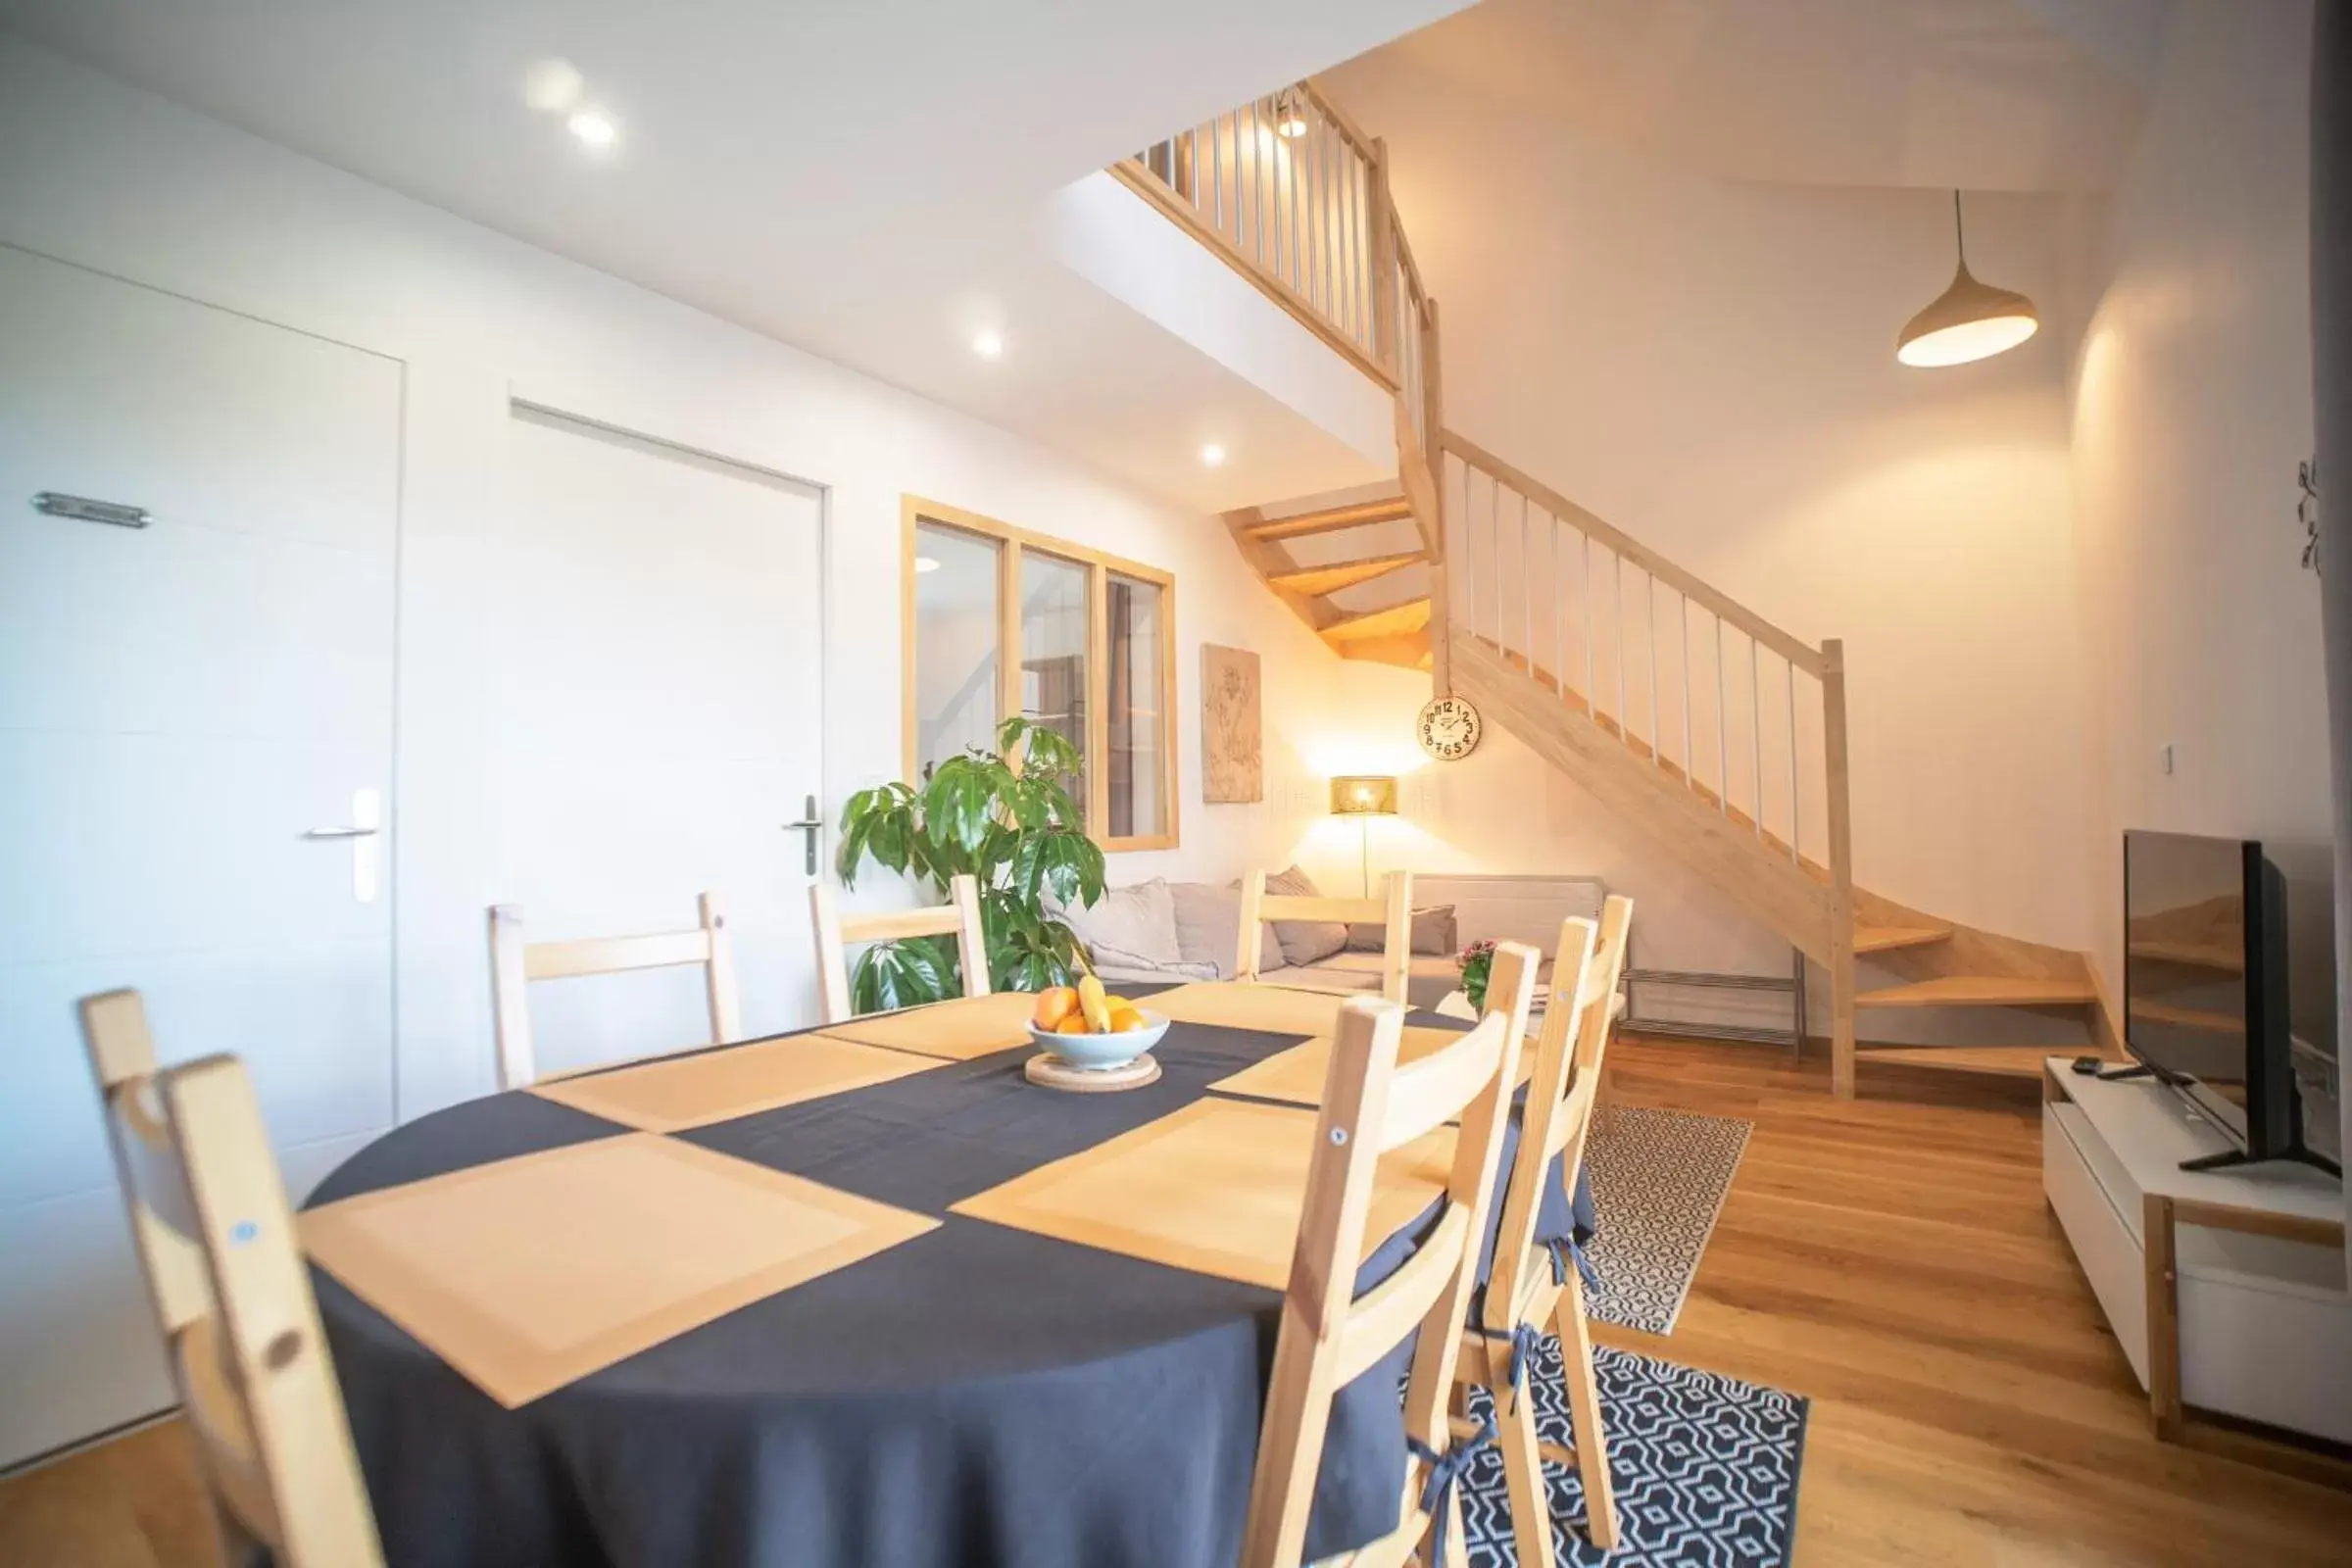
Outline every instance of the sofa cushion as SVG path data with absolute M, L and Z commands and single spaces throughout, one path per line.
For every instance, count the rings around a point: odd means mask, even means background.
M 1456 952 L 1456 923 L 1452 905 L 1412 910 L 1409 952 L 1416 955 L 1450 956 Z M 1379 953 L 1385 951 L 1386 931 L 1384 923 L 1360 922 L 1348 926 L 1348 951 L 1363 953 Z
M 1202 915 L 1202 927 L 1209 942 L 1222 942 L 1222 962 L 1227 970 L 1225 978 L 1233 978 L 1233 966 L 1239 955 L 1240 907 L 1241 881 L 1237 880 L 1220 889 L 1205 888 L 1206 893 L 1225 902 L 1217 906 L 1219 924 L 1207 925 L 1208 916 Z M 1287 960 L 1275 925 L 1262 922 L 1259 928 L 1259 952 L 1257 967 L 1261 976 L 1268 971 L 1283 967 Z
M 1186 965 L 1209 965 L 1212 971 L 1208 978 L 1228 980 L 1235 976 L 1239 943 L 1240 898 L 1238 888 L 1228 889 L 1202 883 L 1180 882 L 1169 884 L 1179 955 Z M 1261 969 L 1265 955 L 1261 946 Z
M 1171 895 L 1166 880 L 1156 878 L 1127 887 L 1110 889 L 1092 906 L 1070 906 L 1056 911 L 1090 952 L 1097 966 L 1132 970 L 1157 970 L 1182 961 Z
M 1348 927 L 1340 922 L 1287 920 L 1270 922 L 1286 961 L 1293 966 L 1306 966 L 1345 949 L 1348 943 Z M 1296 865 L 1266 878 L 1265 890 L 1268 894 L 1306 897 L 1321 897 L 1320 891 L 1303 870 Z

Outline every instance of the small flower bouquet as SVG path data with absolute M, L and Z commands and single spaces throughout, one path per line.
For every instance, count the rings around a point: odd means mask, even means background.
M 1463 990 L 1472 1006 L 1483 1010 L 1486 993 L 1496 945 L 1494 940 L 1481 940 L 1470 944 L 1461 951 L 1457 960 Z

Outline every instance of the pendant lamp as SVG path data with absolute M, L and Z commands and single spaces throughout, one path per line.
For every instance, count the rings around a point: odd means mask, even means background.
M 1966 265 L 1960 192 L 1954 191 L 1955 234 L 1959 260 L 1955 278 L 1947 290 L 1908 322 L 1898 337 L 1897 359 L 1906 365 L 1923 368 L 1953 366 L 1988 358 L 2021 344 L 2036 332 L 2039 320 L 2034 304 L 2022 294 L 1988 285 L 1972 276 Z

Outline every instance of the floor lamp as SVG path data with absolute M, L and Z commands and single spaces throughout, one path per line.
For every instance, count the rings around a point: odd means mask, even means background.
M 1330 780 L 1330 811 L 1336 815 L 1359 818 L 1364 897 L 1369 897 L 1369 818 L 1373 816 L 1392 816 L 1397 813 L 1397 779 L 1394 776 L 1340 776 Z

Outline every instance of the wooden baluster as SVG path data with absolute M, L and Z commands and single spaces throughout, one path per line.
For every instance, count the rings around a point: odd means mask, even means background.
M 1527 651 L 1527 673 L 1533 680 L 1536 673 L 1536 559 L 1527 546 L 1527 495 L 1519 496 L 1519 635 L 1522 639 L 1518 646 Z
M 1263 210 L 1266 191 L 1263 142 L 1261 138 L 1257 99 L 1250 105 L 1249 156 L 1250 217 L 1253 254 L 1261 271 L 1265 270 L 1265 242 L 1267 225 Z
M 1762 794 L 1762 761 L 1760 690 L 1757 671 L 1757 640 L 1752 633 L 1748 635 L 1750 671 L 1752 773 L 1754 816 L 1753 825 L 1756 837 L 1761 840 L 1763 833 L 1764 801 Z
M 1408 337 L 1417 340 L 1417 332 L 1401 332 L 1398 318 L 1400 295 L 1396 283 L 1397 267 L 1389 185 L 1388 156 L 1385 140 L 1375 138 L 1367 196 L 1369 225 L 1373 248 L 1372 269 L 1374 291 L 1372 306 L 1373 359 L 1384 367 L 1401 373 L 1400 343 Z M 1424 438 L 1425 452 L 1436 444 Z
M 1613 624 L 1618 703 L 1615 715 L 1621 743 L 1631 746 L 1631 738 L 1628 711 L 1625 659 L 1623 579 L 1623 557 L 1612 549 L 1613 576 Z
M 1564 623 L 1565 598 L 1564 572 L 1561 566 L 1561 540 L 1564 524 L 1560 518 L 1547 511 L 1546 515 L 1549 522 L 1549 556 L 1552 583 L 1550 607 L 1554 637 L 1554 672 L 1555 692 L 1564 700 L 1566 695 Z
M 1715 616 L 1715 662 L 1717 679 L 1715 694 L 1718 718 L 1718 757 L 1719 774 L 1718 791 L 1719 814 L 1728 816 L 1728 693 L 1726 687 L 1723 651 L 1724 619 L 1719 612 Z
M 1211 175 L 1215 216 L 1215 225 L 1220 233 L 1225 233 L 1226 204 L 1225 199 L 1224 116 L 1220 115 L 1210 121 L 1211 136 Z M 1238 244 L 1238 221 L 1233 234 Z
M 1507 637 L 1504 614 L 1504 583 L 1501 569 L 1500 502 L 1501 481 L 1497 476 L 1490 475 L 1490 536 L 1494 568 L 1494 621 L 1497 652 L 1507 657 Z
M 1678 667 L 1682 684 L 1681 701 L 1684 744 L 1682 762 L 1687 787 L 1694 788 L 1696 783 L 1691 734 L 1691 689 L 1688 628 L 1689 595 L 1678 591 Z
M 1801 829 L 1797 737 L 1797 722 L 1794 705 L 1794 662 L 1785 659 L 1785 690 L 1788 717 L 1790 806 L 1789 851 L 1792 863 L 1800 868 L 1802 863 L 1799 844 Z
M 1587 676 L 1584 691 L 1589 717 L 1596 722 L 1599 716 L 1595 662 L 1594 610 L 1592 589 L 1592 539 L 1580 531 L 1580 579 L 1582 591 L 1581 622 L 1585 638 Z
M 1644 571 L 1644 653 L 1649 665 L 1650 744 L 1654 767 L 1662 768 L 1662 725 L 1660 721 L 1658 695 L 1655 606 L 1657 585 L 1654 574 Z

